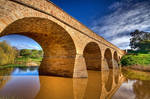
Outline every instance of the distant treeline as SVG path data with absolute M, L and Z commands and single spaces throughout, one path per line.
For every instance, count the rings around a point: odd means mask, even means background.
M 42 50 L 28 49 L 21 49 L 19 52 L 19 56 L 31 58 L 36 58 L 43 57 L 43 51 Z
M 39 58 L 43 57 L 43 51 L 42 50 L 28 49 L 23 49 L 19 50 L 13 47 L 5 41 L 1 42 L 0 43 L 0 65 L 14 64 L 16 58 L 17 59 L 19 58 L 17 57 L 28 58 Z

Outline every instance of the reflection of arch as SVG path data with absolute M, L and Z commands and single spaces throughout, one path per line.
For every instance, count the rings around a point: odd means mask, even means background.
M 114 69 L 114 79 L 116 84 L 118 84 L 119 80 L 119 76 L 120 72 L 119 74 L 119 69 Z
M 105 73 L 107 76 L 107 80 L 105 80 L 106 82 L 105 83 L 105 87 L 107 91 L 107 92 L 111 91 L 113 82 L 113 70 L 107 70 L 109 71 L 105 71 Z
M 104 56 L 108 65 L 109 68 L 113 68 L 112 59 L 112 54 L 110 49 L 108 47 L 105 51 Z
M 100 99 L 100 97 L 102 93 L 102 80 L 103 82 L 102 77 L 102 72 L 100 71 L 101 72 L 97 71 L 98 72 L 92 71 L 88 71 L 88 81 L 86 90 L 84 96 L 84 98 L 79 98 L 82 99 Z M 77 99 L 79 99 L 78 97 Z
M 98 44 L 95 43 L 95 42 L 92 42 L 88 43 L 84 49 L 84 50 L 83 54 L 86 62 L 87 69 L 92 70 L 101 70 L 101 52 L 99 47 Z
M 1 36 L 7 35 L 10 34 L 19 34 L 24 35 L 31 38 L 39 43 L 43 49 L 44 53 L 44 57 L 42 63 L 42 64 L 40 67 L 40 73 L 45 74 L 49 74 L 63 76 L 73 76 L 73 72 L 75 57 L 76 51 L 74 43 L 70 35 L 65 30 L 65 29 L 50 20 L 44 18 L 32 17 L 27 17 L 29 18 L 25 18 L 19 19 L 7 26 L 0 35 Z

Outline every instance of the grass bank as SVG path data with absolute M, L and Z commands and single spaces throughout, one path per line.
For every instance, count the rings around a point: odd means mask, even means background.
M 24 68 L 28 66 L 17 64 L 8 64 L 6 65 L 2 65 L 1 64 L 0 69 L 10 68 L 14 68 L 19 67 Z
M 16 57 L 14 64 L 12 64 L 0 65 L 0 69 L 13 68 L 19 67 L 24 68 L 28 66 L 40 66 L 41 60 L 42 62 L 42 57 L 33 58 L 25 57 L 18 57 L 17 59 Z
M 42 57 L 33 58 L 27 57 L 19 57 L 15 59 L 15 63 L 18 64 L 28 65 L 26 64 L 32 62 L 33 62 L 37 64 L 37 65 L 41 65 L 40 64 L 42 60 Z
M 150 66 L 150 54 L 143 54 L 137 53 L 139 54 L 128 54 L 122 57 L 121 62 L 122 66 L 136 66 L 134 65 L 141 66 Z

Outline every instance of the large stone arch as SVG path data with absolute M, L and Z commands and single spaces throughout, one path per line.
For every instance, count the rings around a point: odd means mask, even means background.
M 0 36 L 2 36 L 10 34 L 19 34 L 24 35 L 31 38 L 39 43 L 43 49 L 44 53 L 44 57 L 39 70 L 41 74 L 47 74 L 61 76 L 73 77 L 73 72 L 76 54 L 76 50 L 74 42 L 72 38 L 66 30 L 59 25 L 54 22 L 50 20 L 45 18 L 35 17 L 23 17 L 25 18 L 15 20 L 15 21 L 10 24 L 5 28 L 3 30 L 0 34 Z
M 104 59 L 109 68 L 113 68 L 112 55 L 112 53 L 110 49 L 108 48 L 107 48 L 104 53 Z
M 85 57 L 86 66 L 88 70 L 101 70 L 101 64 L 102 58 L 101 60 L 102 55 L 101 57 L 101 51 L 97 43 L 93 42 L 89 42 L 85 47 L 83 53 L 84 59 Z

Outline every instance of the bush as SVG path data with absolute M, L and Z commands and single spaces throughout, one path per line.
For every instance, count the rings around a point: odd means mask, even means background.
M 138 54 L 134 55 L 127 55 L 123 56 L 121 60 L 121 64 L 122 66 L 135 65 L 149 65 L 150 63 L 150 54 Z
M 121 60 L 121 64 L 124 66 L 130 65 L 137 64 L 137 59 L 136 61 L 135 57 L 131 57 L 134 55 L 126 55 L 128 56 L 123 56 L 123 58 Z

